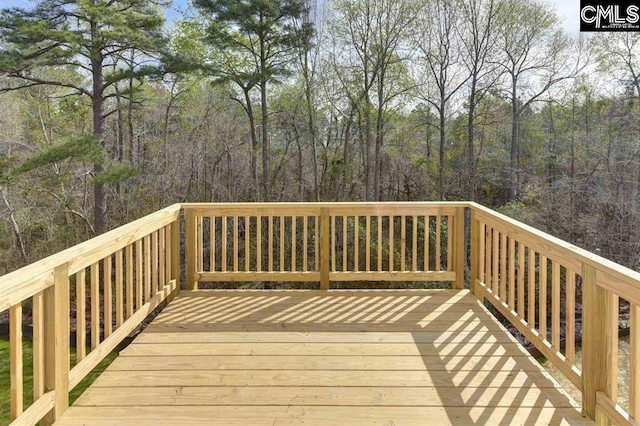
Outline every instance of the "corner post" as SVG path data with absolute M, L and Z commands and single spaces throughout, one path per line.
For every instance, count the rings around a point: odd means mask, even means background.
M 329 275 L 330 271 L 329 262 L 330 237 L 329 222 L 329 208 L 321 208 L 321 228 L 320 251 L 320 284 L 321 290 L 329 290 Z
M 197 290 L 196 271 L 196 234 L 196 229 L 195 212 L 191 209 L 185 209 L 185 261 L 186 265 L 185 286 L 186 290 Z
M 582 400 L 583 412 L 592 418 L 596 419 L 597 407 L 596 397 L 598 392 L 603 392 L 615 402 L 617 391 L 617 353 L 618 349 L 617 342 L 618 325 L 617 320 L 619 299 L 615 294 L 597 285 L 597 271 L 595 267 L 583 263 L 582 271 L 583 299 L 583 336 L 582 347 L 583 351 L 582 374 Z
M 68 264 L 64 263 L 54 269 L 54 284 L 44 291 L 45 344 L 45 391 L 55 391 L 55 406 L 43 420 L 44 424 L 53 424 L 69 406 L 69 352 L 70 348 L 69 321 L 70 310 L 69 301 L 69 287 Z
M 171 239 L 170 255 L 171 273 L 169 280 L 175 280 L 176 286 L 174 293 L 174 295 L 180 292 L 181 288 L 181 273 L 180 250 L 181 246 L 180 231 L 181 215 L 179 211 L 175 221 L 171 223 L 170 231 Z M 174 296 L 169 296 L 169 302 L 173 297 Z
M 454 283 L 454 289 L 464 289 L 465 285 L 465 260 L 466 256 L 465 235 L 465 207 L 458 207 L 456 210 L 454 222 L 454 268 L 453 268 L 456 274 L 456 279 Z

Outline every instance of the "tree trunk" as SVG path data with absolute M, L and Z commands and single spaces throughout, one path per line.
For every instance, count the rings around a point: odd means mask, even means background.
M 468 128 L 468 155 L 469 191 L 468 196 L 470 201 L 475 201 L 476 194 L 476 164 L 475 166 L 474 126 L 476 95 L 476 84 L 477 84 L 475 75 L 473 75 L 471 83 L 471 89 L 469 97 Z
M 246 111 L 249 119 L 250 125 L 251 146 L 250 151 L 250 167 L 253 189 L 253 196 L 255 202 L 260 201 L 260 193 L 257 168 L 258 142 L 257 133 L 256 135 L 255 118 L 250 95 L 249 88 L 243 88 L 246 105 Z
M 517 168 L 518 134 L 518 123 L 519 117 L 516 85 L 518 84 L 515 78 L 512 82 L 512 128 L 511 135 L 510 158 L 509 183 L 509 201 L 515 201 L 517 194 Z
M 103 112 L 104 108 L 103 89 L 103 59 L 102 52 L 94 47 L 94 50 L 91 57 L 92 79 L 92 102 L 93 124 L 93 134 L 104 148 L 104 121 Z M 106 220 L 107 204 L 105 186 L 103 183 L 96 182 L 94 185 L 94 230 L 96 234 L 100 234 L 106 231 Z M 98 43 L 99 37 L 97 23 L 91 22 L 91 37 L 93 43 Z M 93 164 L 93 171 L 94 177 L 98 177 L 104 170 L 104 166 L 101 161 Z

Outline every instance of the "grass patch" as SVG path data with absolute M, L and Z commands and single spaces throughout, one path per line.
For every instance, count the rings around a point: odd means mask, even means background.
M 0 424 L 10 424 L 11 395 L 10 374 L 10 343 L 8 338 L 4 337 L 0 339 Z M 24 405 L 25 409 L 33 403 L 33 349 L 32 342 L 27 339 L 23 339 L 23 363 L 24 395 Z M 70 392 L 70 404 L 72 404 L 96 379 L 110 364 L 117 357 L 120 347 L 112 352 Z M 72 347 L 70 357 L 72 366 L 77 365 L 76 350 Z

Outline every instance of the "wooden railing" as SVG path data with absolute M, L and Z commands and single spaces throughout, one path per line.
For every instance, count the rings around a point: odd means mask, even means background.
M 472 290 L 479 298 L 487 300 L 554 364 L 581 391 L 583 411 L 600 423 L 612 422 L 619 425 L 635 425 L 640 412 L 640 274 L 477 204 L 471 202 L 471 274 Z M 628 412 L 618 404 L 618 324 L 621 303 L 628 303 L 630 311 L 630 369 L 625 375 L 629 379 Z M 576 306 L 582 306 L 582 364 L 576 363 Z
M 331 281 L 430 281 L 453 282 L 455 288 L 464 288 L 465 258 L 464 231 L 466 203 L 248 203 L 244 204 L 183 204 L 186 221 L 186 282 L 189 289 L 197 288 L 199 282 L 234 281 L 320 281 L 322 289 L 328 289 Z
M 52 423 L 69 405 L 69 391 L 153 311 L 180 290 L 181 244 L 184 240 L 185 289 L 191 290 L 206 282 L 297 281 L 319 282 L 322 289 L 328 290 L 334 281 L 451 281 L 453 288 L 465 288 L 465 266 L 470 265 L 469 287 L 480 300 L 486 300 L 530 341 L 582 392 L 584 413 L 603 422 L 635 425 L 640 409 L 640 274 L 474 203 L 246 203 L 242 204 L 177 204 L 0 278 L 0 311 L 10 310 L 11 383 L 12 387 L 11 412 L 15 424 Z M 629 410 L 618 405 L 618 314 L 621 303 L 630 308 Z M 33 321 L 33 376 L 34 402 L 25 411 L 23 396 L 22 316 L 24 307 L 31 309 Z M 76 320 L 76 365 L 70 365 L 70 320 Z M 576 307 L 582 310 L 582 328 L 577 327 Z M 581 337 L 582 361 L 577 360 L 577 338 Z M 180 233 L 180 210 L 184 210 L 184 232 Z M 76 306 L 75 314 L 70 315 L 70 303 Z
M 10 345 L 11 417 L 15 425 L 52 424 L 69 405 L 69 393 L 90 372 L 162 302 L 175 294 L 179 287 L 180 259 L 180 205 L 174 205 L 6 275 L 0 278 L 0 312 L 10 309 Z M 24 406 L 23 344 L 22 340 L 23 308 L 30 308 L 33 328 L 33 403 L 28 407 Z M 70 321 L 76 322 L 76 364 L 71 366 Z M 75 305 L 75 314 L 71 314 L 70 305 Z M 87 340 L 87 323 L 91 332 Z

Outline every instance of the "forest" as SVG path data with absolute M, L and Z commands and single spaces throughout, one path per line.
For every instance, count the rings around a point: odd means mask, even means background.
M 567 34 L 555 9 L 540 0 L 194 0 L 183 14 L 167 23 L 164 13 L 171 3 L 158 0 L 36 0 L 29 9 L 11 8 L 0 11 L 0 275 L 175 202 L 474 200 L 636 270 L 640 265 L 640 120 L 640 35 L 636 32 Z

